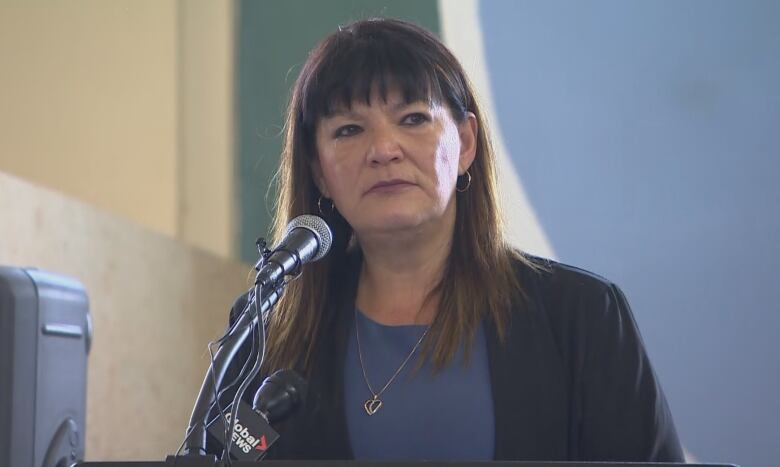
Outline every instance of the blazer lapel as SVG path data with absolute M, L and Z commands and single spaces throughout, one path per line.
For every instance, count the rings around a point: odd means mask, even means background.
M 515 306 L 511 312 L 511 320 L 507 330 L 505 345 L 501 345 L 495 325 L 491 322 L 486 326 L 489 366 L 495 415 L 495 449 L 494 456 L 496 460 L 563 460 L 567 458 L 568 405 L 565 387 L 565 372 L 547 325 L 539 306 L 537 290 L 526 290 L 529 298 L 522 306 Z M 532 286 L 533 280 L 525 285 Z
M 359 262 L 346 269 L 342 288 L 334 304 L 332 312 L 319 333 L 321 337 L 312 363 L 307 400 L 308 412 L 304 420 L 299 421 L 299 439 L 295 441 L 301 448 L 295 457 L 303 459 L 350 459 L 354 457 L 350 444 L 344 406 L 344 364 L 346 353 L 348 334 L 354 315 L 354 303 L 359 271 Z

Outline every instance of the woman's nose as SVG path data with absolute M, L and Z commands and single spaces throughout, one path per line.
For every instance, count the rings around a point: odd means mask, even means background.
M 367 155 L 368 161 L 371 165 L 383 165 L 394 162 L 397 162 L 403 159 L 403 153 L 398 139 L 398 135 L 394 132 L 392 128 L 384 127 L 376 127 L 371 132 L 371 140 Z

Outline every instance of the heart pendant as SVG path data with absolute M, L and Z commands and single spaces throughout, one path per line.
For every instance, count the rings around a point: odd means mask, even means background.
M 368 399 L 364 404 L 364 408 L 368 415 L 372 415 L 376 413 L 380 409 L 383 404 L 381 400 L 375 397 L 376 398 Z

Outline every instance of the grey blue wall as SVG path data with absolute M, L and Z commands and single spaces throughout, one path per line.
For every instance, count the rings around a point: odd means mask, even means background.
M 578 1 L 531 1 L 485 0 L 480 2 L 481 23 L 498 120 L 518 174 L 559 259 L 585 267 L 616 281 L 628 294 L 648 348 L 670 402 L 683 443 L 700 460 L 739 463 L 748 467 L 780 463 L 780 342 L 780 307 L 777 296 L 780 261 L 780 188 L 776 180 L 780 171 L 780 2 L 705 0 L 676 2 L 600 0 Z
M 774 337 L 780 330 L 780 309 L 774 293 L 780 262 L 779 187 L 774 180 L 780 170 L 780 2 L 752 0 L 619 1 L 615 0 L 465 0 L 419 1 L 363 0 L 262 2 L 239 0 L 237 52 L 237 177 L 240 182 L 241 256 L 253 262 L 255 237 L 266 232 L 270 214 L 269 183 L 278 160 L 282 114 L 293 82 L 309 49 L 339 23 L 376 14 L 408 18 L 439 32 L 439 15 L 461 8 L 461 19 L 477 1 L 485 57 L 479 60 L 480 46 L 463 57 L 466 67 L 485 59 L 496 119 L 515 172 L 502 177 L 518 177 L 557 259 L 592 270 L 615 281 L 627 292 L 657 372 L 666 391 L 684 445 L 699 460 L 756 466 L 777 464 L 780 435 L 780 345 Z M 452 42 L 466 33 L 455 20 L 446 32 Z

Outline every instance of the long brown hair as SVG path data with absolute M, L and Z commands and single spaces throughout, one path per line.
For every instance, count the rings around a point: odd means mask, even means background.
M 315 185 L 310 164 L 317 155 L 315 136 L 317 122 L 337 107 L 350 107 L 358 98 L 369 102 L 375 90 L 386 99 L 390 85 L 399 90 L 406 101 L 429 100 L 447 104 L 456 122 L 462 122 L 470 111 L 476 116 L 478 124 L 476 156 L 470 168 L 472 180 L 468 191 L 456 193 L 456 216 L 452 248 L 442 279 L 432 292 L 439 295 L 439 308 L 423 346 L 422 355 L 430 358 L 438 369 L 450 362 L 464 340 L 470 344 L 482 318 L 488 316 L 495 324 L 503 341 L 512 301 L 523 297 L 512 260 L 525 260 L 504 242 L 498 205 L 495 159 L 484 120 L 471 87 L 457 59 L 433 34 L 411 23 L 393 19 L 370 19 L 358 21 L 340 29 L 323 40 L 309 55 L 294 86 L 286 119 L 285 143 L 277 176 L 278 190 L 273 232 L 278 240 L 290 219 L 302 214 L 318 213 L 318 199 L 322 196 Z M 344 271 L 353 230 L 341 215 L 334 211 L 325 217 L 333 231 L 334 243 L 326 258 L 305 268 L 301 276 L 290 284 L 271 316 L 266 361 L 268 370 L 300 366 L 306 371 L 324 317 L 333 312 L 332 300 L 339 286 L 330 279 Z

